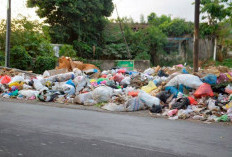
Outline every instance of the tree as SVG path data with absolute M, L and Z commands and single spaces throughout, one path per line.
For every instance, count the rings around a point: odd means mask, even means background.
M 50 44 L 50 37 L 46 32 L 46 27 L 43 27 L 43 23 L 39 23 L 38 21 L 30 21 L 25 17 L 22 16 L 17 19 L 13 19 L 11 23 L 11 31 L 12 29 L 11 36 L 11 49 L 15 46 L 23 46 L 30 56 L 34 58 L 37 56 L 42 55 L 52 55 L 53 51 L 52 47 Z M 5 48 L 6 25 L 6 24 L 5 20 L 0 21 L 0 51 L 4 52 Z
M 145 24 L 146 22 L 143 14 L 141 14 L 140 17 L 140 22 L 141 24 Z
M 168 36 L 179 37 L 177 36 L 182 36 L 186 34 L 192 34 L 193 32 L 193 24 L 192 22 L 188 22 L 183 19 L 177 18 L 171 19 L 171 17 L 170 16 L 162 15 L 160 17 L 155 14 L 156 13 L 151 13 L 148 17 L 148 23 L 159 28 L 160 29 Z
M 46 18 L 44 22 L 50 24 L 50 32 L 53 42 L 58 43 L 64 43 L 71 44 L 80 42 L 84 43 L 88 42 L 89 44 L 94 45 L 101 44 L 102 40 L 102 32 L 104 28 L 105 24 L 105 17 L 110 16 L 113 9 L 113 5 L 112 0 L 96 0 L 92 1 L 82 0 L 44 0 L 40 1 L 36 0 L 28 0 L 27 3 L 28 7 L 36 7 L 38 8 L 36 12 L 40 18 Z
M 223 45 L 220 47 L 223 47 L 224 42 L 226 37 L 228 33 L 227 28 L 230 28 L 231 30 L 232 22 L 232 1 L 230 0 L 201 0 L 201 13 L 203 14 L 202 18 L 203 20 L 207 20 L 207 24 L 206 22 L 202 24 L 201 23 L 200 32 L 201 36 L 203 37 L 212 38 L 215 43 L 215 49 L 214 54 L 216 54 L 216 49 L 218 44 Z M 218 41 L 219 41 L 219 43 L 215 42 Z M 231 41 L 228 42 L 231 43 Z M 223 58 L 221 57 L 220 57 L 221 59 Z
M 159 27 L 165 34 L 169 36 L 176 37 L 182 36 L 188 34 L 192 34 L 193 32 L 193 23 L 191 22 L 186 22 L 184 19 L 176 18 L 169 22 L 170 23 L 165 22 L 160 25 L 159 26 Z

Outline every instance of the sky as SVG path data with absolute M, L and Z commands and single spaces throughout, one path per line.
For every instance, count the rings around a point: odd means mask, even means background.
M 131 17 L 135 20 L 133 21 L 139 22 L 141 14 L 143 14 L 146 18 L 151 12 L 155 12 L 158 16 L 163 14 L 167 15 L 171 15 L 172 18 L 183 18 L 189 21 L 193 21 L 194 19 L 194 5 L 192 5 L 193 0 L 113 0 L 113 3 L 117 5 L 118 10 L 120 18 L 121 17 Z M 33 20 L 35 19 L 39 20 L 39 17 L 35 14 L 35 9 L 31 9 L 26 7 L 26 0 L 11 0 L 12 2 L 12 18 L 17 18 L 18 14 L 21 14 Z M 7 0 L 0 0 L 0 20 L 6 18 L 7 2 Z M 115 10 L 114 10 L 110 18 L 117 18 L 117 14 Z

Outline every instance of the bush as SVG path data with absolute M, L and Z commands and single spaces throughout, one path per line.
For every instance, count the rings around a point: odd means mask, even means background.
M 65 56 L 72 57 L 76 57 L 76 53 L 75 50 L 74 50 L 72 45 L 66 45 L 66 44 L 62 46 L 59 52 L 59 56 Z
M 31 70 L 32 64 L 32 57 L 31 57 L 23 46 L 15 46 L 11 49 L 10 56 L 10 66 L 14 68 L 17 68 L 23 70 Z
M 136 55 L 134 60 L 150 60 L 151 58 L 150 54 L 146 53 L 148 52 L 143 52 L 141 53 L 140 53 Z
M 49 57 L 45 56 L 39 56 L 38 58 L 37 56 L 35 63 L 33 72 L 36 73 L 40 74 L 44 72 L 46 70 L 50 70 L 55 68 L 57 62 L 57 58 L 48 56 Z

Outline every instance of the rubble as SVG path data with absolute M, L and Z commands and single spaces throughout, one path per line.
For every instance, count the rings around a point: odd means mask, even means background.
M 139 110 L 148 110 L 151 114 L 155 114 L 164 116 L 171 120 L 182 119 L 190 119 L 204 121 L 207 123 L 216 122 L 228 122 L 232 120 L 232 70 L 226 67 L 208 67 L 204 69 L 200 69 L 198 73 L 193 73 L 191 67 L 186 67 L 180 64 L 172 67 L 161 67 L 159 66 L 147 69 L 143 72 L 133 71 L 129 71 L 125 69 L 116 68 L 102 72 L 94 65 L 71 60 L 71 58 L 65 57 L 59 58 L 59 66 L 54 70 L 45 71 L 43 75 L 31 75 L 27 72 L 2 69 L 0 71 L 0 88 L 1 96 L 5 98 L 26 99 L 36 99 L 39 101 L 47 102 L 70 103 L 77 105 L 94 106 L 101 106 L 102 109 L 114 112 L 135 112 Z

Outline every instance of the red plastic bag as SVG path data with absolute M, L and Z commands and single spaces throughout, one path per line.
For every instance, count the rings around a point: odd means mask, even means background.
M 11 77 L 6 75 L 2 77 L 1 84 L 7 84 L 11 81 Z
M 118 73 L 125 73 L 127 71 L 124 69 L 120 69 L 119 68 Z
M 214 96 L 214 94 L 210 85 L 206 83 L 204 83 L 195 91 L 194 96 L 197 98 L 199 98 L 207 96 L 212 96 L 210 97 Z
M 128 95 L 134 97 L 138 96 L 138 93 L 140 92 L 136 91 L 130 91 L 129 90 Z
M 116 74 L 114 77 L 114 81 L 119 82 L 120 83 L 124 78 L 124 76 L 120 73 Z
M 198 103 L 194 98 L 189 96 L 188 98 L 191 105 L 197 105 Z

